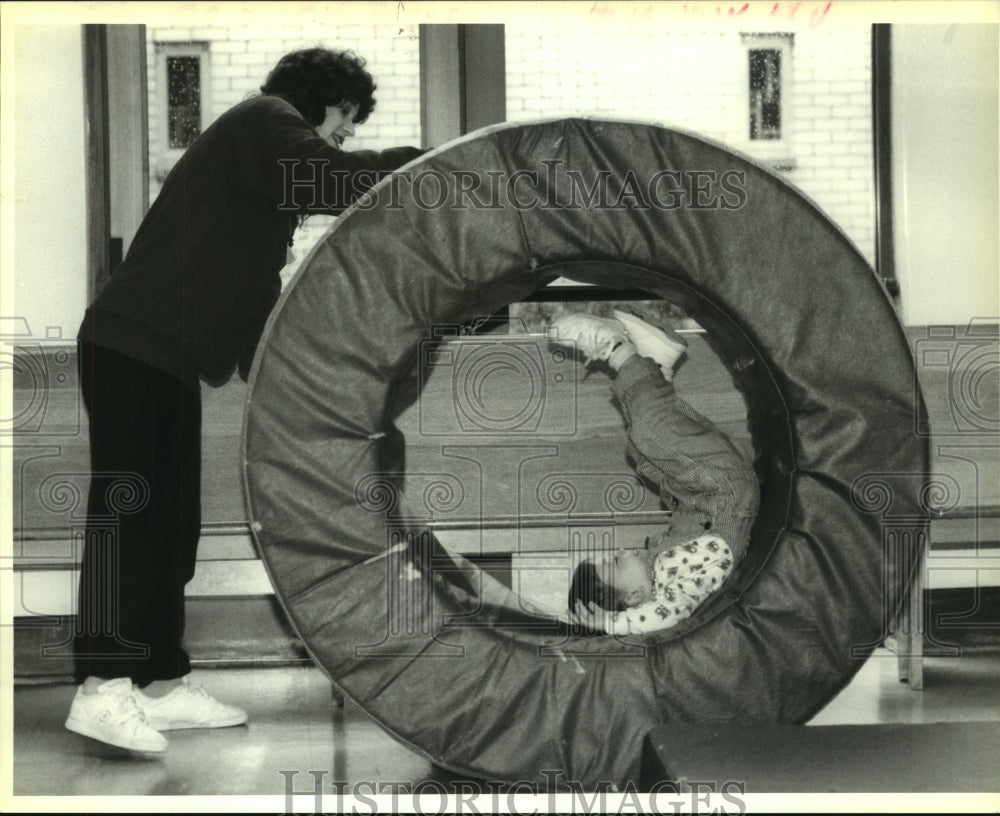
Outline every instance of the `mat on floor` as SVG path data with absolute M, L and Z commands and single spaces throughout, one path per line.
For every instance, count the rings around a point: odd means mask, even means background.
M 945 723 L 814 726 L 734 724 L 675 725 L 655 728 L 646 736 L 640 780 L 640 789 L 719 790 L 728 782 L 730 792 L 760 793 L 815 792 L 995 792 L 998 779 L 997 747 L 1000 743 L 1000 722 L 949 722 Z

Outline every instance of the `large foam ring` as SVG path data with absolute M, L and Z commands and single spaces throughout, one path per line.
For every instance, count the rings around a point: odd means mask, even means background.
M 691 134 L 643 124 L 574 119 L 486 129 L 428 154 L 342 216 L 297 274 L 273 314 L 252 375 L 244 438 L 248 505 L 260 550 L 278 596 L 311 654 L 339 689 L 400 740 L 446 769 L 480 778 L 622 784 L 637 777 L 642 737 L 652 726 L 694 720 L 805 722 L 845 685 L 886 633 L 887 622 L 912 579 L 926 530 L 919 497 L 928 469 L 927 441 L 914 432 L 924 408 L 915 389 L 912 355 L 891 301 L 859 251 L 819 209 L 787 182 L 746 158 Z M 469 320 L 522 298 L 560 275 L 614 287 L 638 288 L 671 299 L 700 321 L 746 397 L 763 498 L 748 552 L 731 581 L 686 625 L 642 638 L 581 637 L 520 610 L 512 594 L 460 558 L 448 557 L 430 534 L 401 529 L 392 519 L 399 485 L 377 475 L 403 471 L 402 446 L 392 422 L 430 326 Z

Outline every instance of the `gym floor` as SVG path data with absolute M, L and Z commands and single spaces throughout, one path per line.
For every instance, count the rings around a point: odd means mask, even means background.
M 195 676 L 212 694 L 248 709 L 250 724 L 234 728 L 169 732 L 170 746 L 165 754 L 151 758 L 132 755 L 70 733 L 62 727 L 75 687 L 64 683 L 18 684 L 14 690 L 13 787 L 14 796 L 188 796 L 221 795 L 283 797 L 289 783 L 297 794 L 313 790 L 313 771 L 322 771 L 326 792 L 334 779 L 348 784 L 415 783 L 436 779 L 439 788 L 456 779 L 389 736 L 351 701 L 338 708 L 323 673 L 310 666 L 271 668 L 195 669 Z M 1000 721 L 1000 655 L 995 652 L 925 658 L 925 689 L 916 692 L 898 680 L 895 655 L 880 649 L 845 689 L 814 718 L 811 725 Z M 1000 774 L 983 782 L 983 790 L 997 791 Z M 956 761 L 953 755 L 940 757 L 943 763 Z

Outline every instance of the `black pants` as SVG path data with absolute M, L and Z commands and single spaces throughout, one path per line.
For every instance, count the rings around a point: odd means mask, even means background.
M 74 647 L 78 682 L 89 676 L 108 678 L 129 676 L 140 687 L 158 679 L 178 678 L 190 672 L 190 659 L 182 647 L 185 585 L 193 576 L 201 521 L 201 394 L 184 386 L 177 378 L 109 349 L 79 342 L 80 383 L 90 427 L 91 478 Z

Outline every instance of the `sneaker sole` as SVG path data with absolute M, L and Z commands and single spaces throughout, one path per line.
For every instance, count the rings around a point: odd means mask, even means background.
M 68 718 L 64 724 L 67 729 L 82 736 L 116 747 L 128 750 L 145 753 L 160 753 L 165 752 L 168 746 L 165 740 L 162 742 L 137 744 L 111 738 L 90 727 L 83 721 L 72 718 Z
M 215 721 L 208 723 L 202 722 L 180 721 L 164 722 L 151 719 L 147 716 L 147 724 L 156 731 L 185 730 L 194 729 L 217 728 L 232 727 L 245 724 L 248 720 L 248 716 L 244 714 L 223 720 Z
M 625 327 L 636 346 L 665 346 L 670 352 L 651 353 L 652 358 L 660 365 L 670 369 L 688 348 L 687 342 L 677 334 L 668 334 L 664 329 L 650 324 L 638 317 L 627 312 L 614 310 L 614 315 Z
M 548 327 L 546 334 L 549 340 L 564 347 L 574 349 L 585 356 L 588 362 L 592 360 L 606 360 L 610 356 L 611 348 L 607 348 L 607 354 L 602 354 L 603 350 L 595 349 L 595 356 L 589 356 L 581 345 L 579 332 L 572 332 L 564 333 L 560 331 L 566 324 L 562 321 L 564 317 L 582 317 L 584 323 L 591 322 L 603 325 L 610 331 L 620 336 L 623 341 L 628 339 L 620 322 L 614 319 L 582 314 L 580 315 L 567 315 L 557 319 Z

